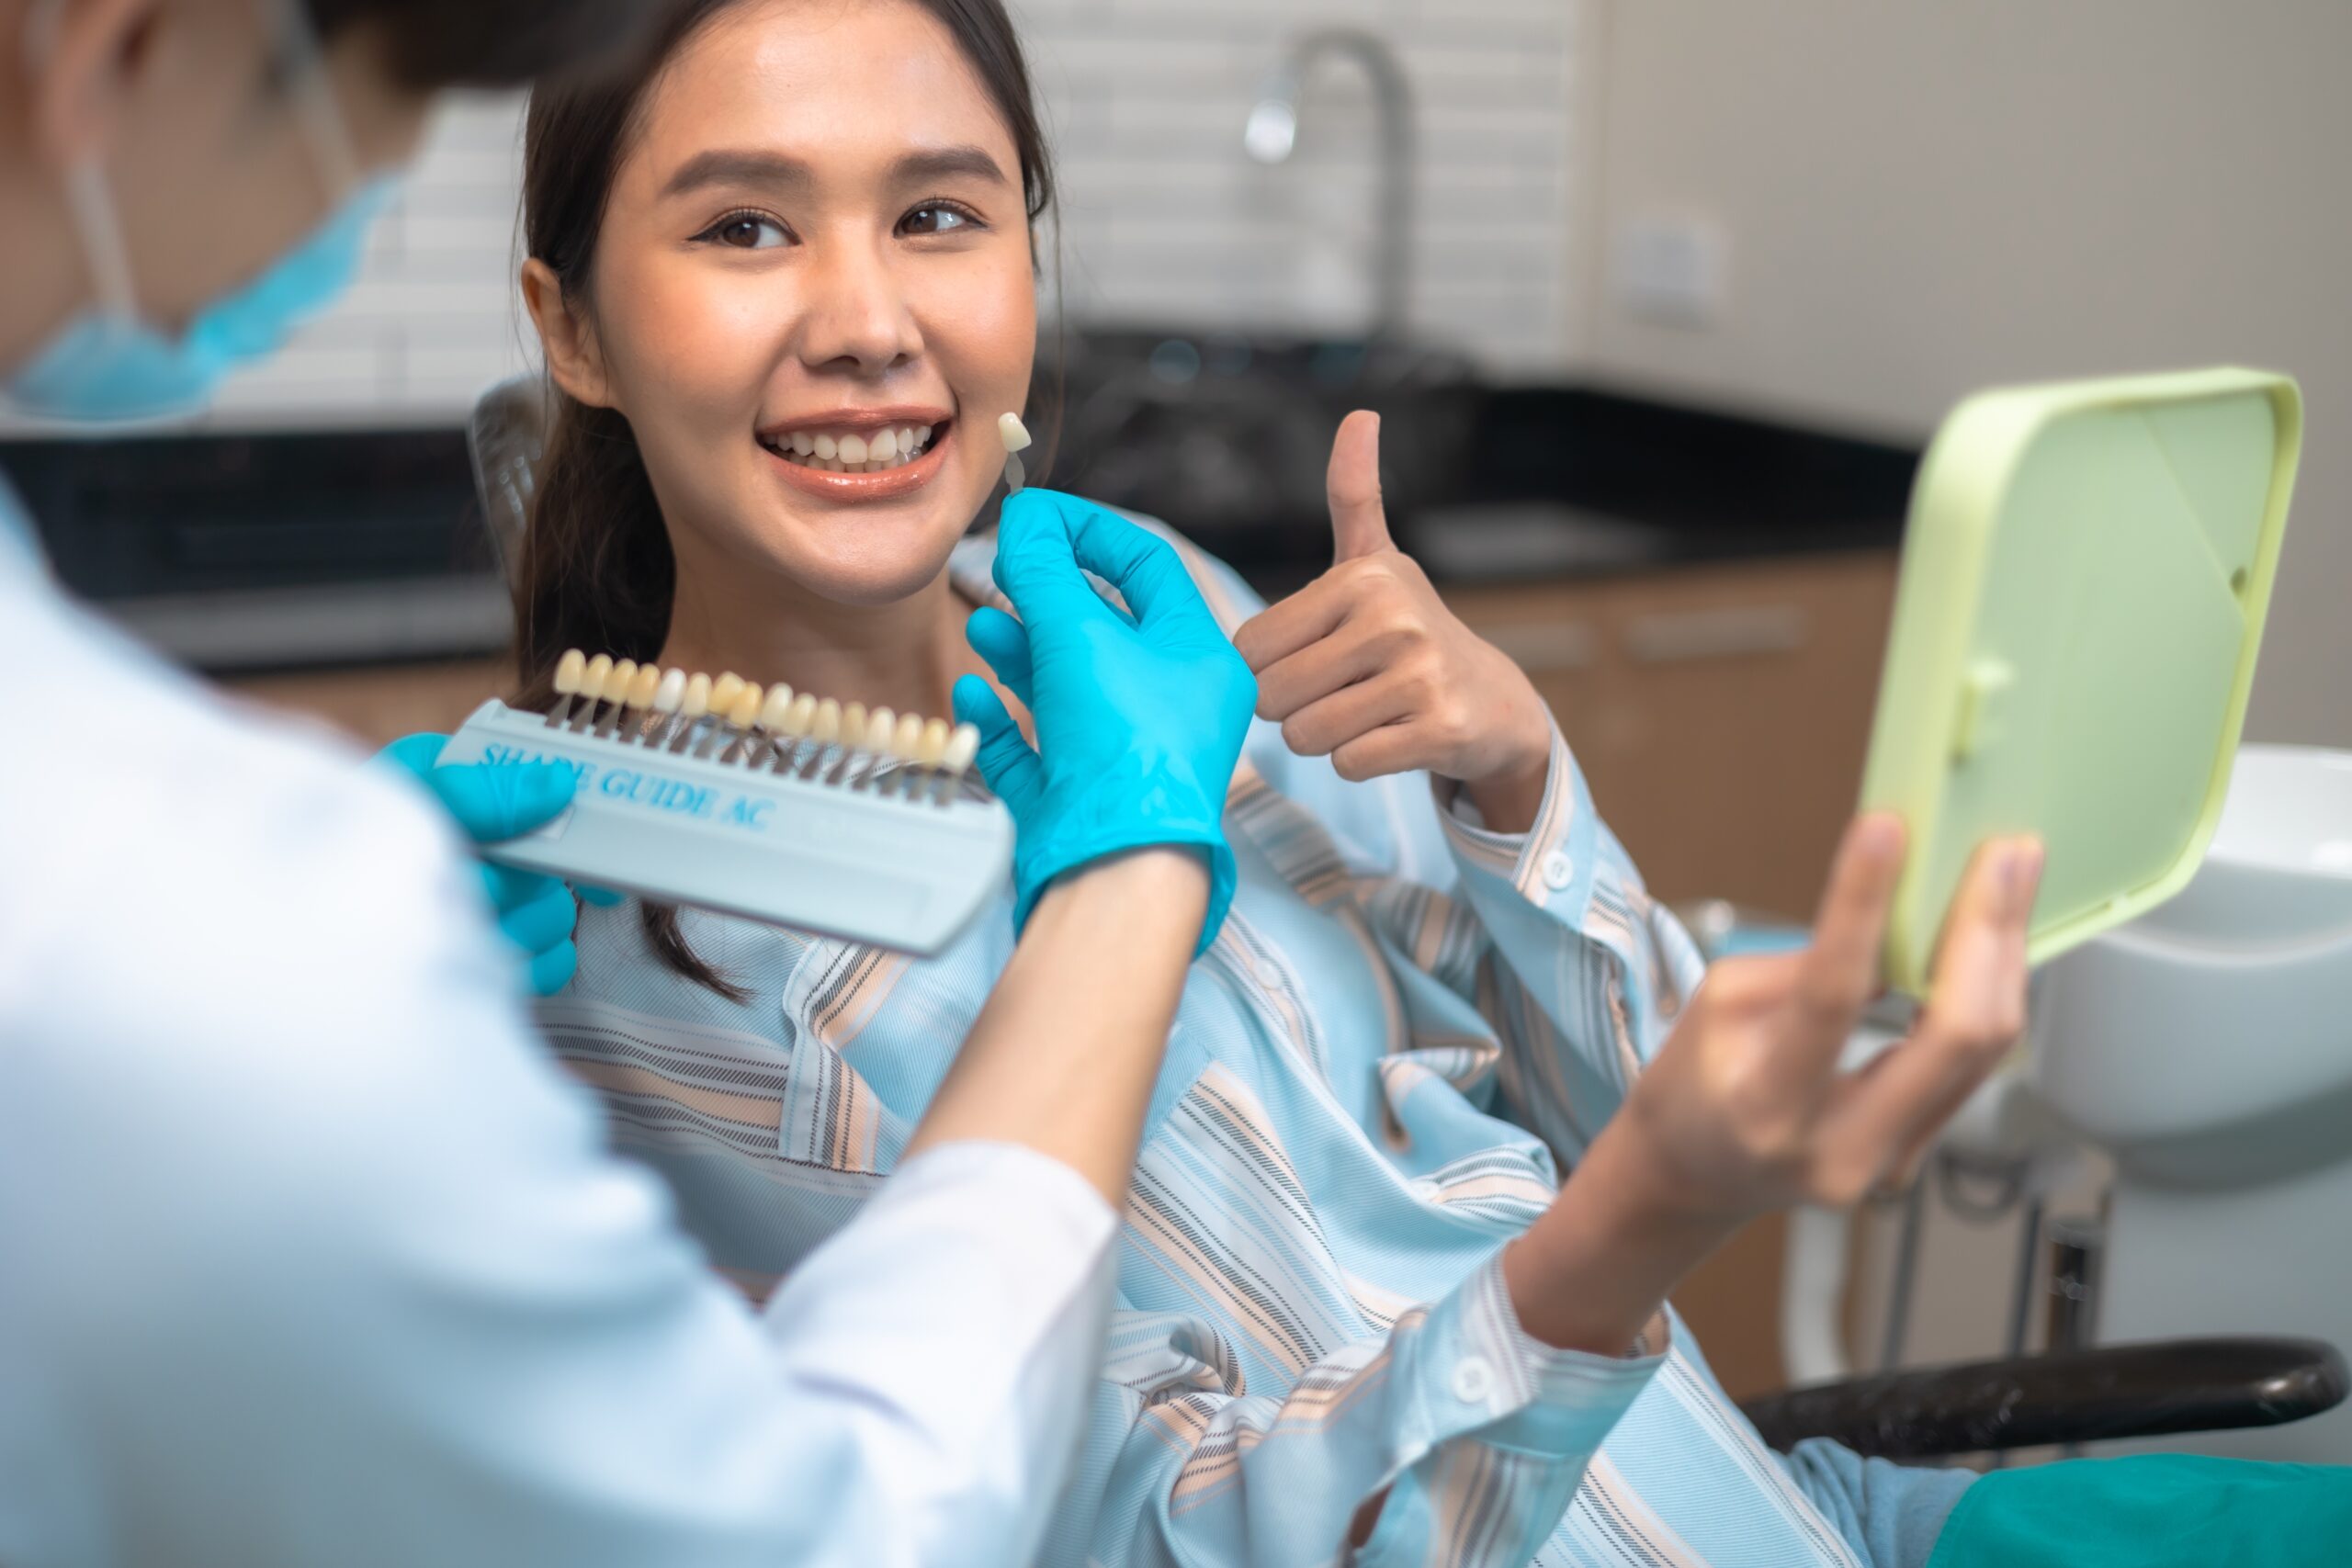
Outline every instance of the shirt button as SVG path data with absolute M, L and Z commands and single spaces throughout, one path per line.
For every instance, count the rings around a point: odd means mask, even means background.
M 1455 1367 L 1452 1382 L 1452 1392 L 1456 1399 L 1466 1404 L 1484 1404 L 1491 1392 L 1493 1382 L 1492 1369 L 1485 1359 L 1474 1356 L 1465 1359 Z
M 1408 1186 L 1412 1194 L 1421 1201 L 1433 1203 L 1438 1201 L 1442 1190 L 1439 1183 L 1430 1178 L 1419 1178 L 1410 1181 Z
M 1545 857 L 1542 866 L 1542 874 L 1546 885 L 1555 891 L 1561 891 L 1568 886 L 1573 878 L 1574 862 L 1566 852 L 1555 852 Z

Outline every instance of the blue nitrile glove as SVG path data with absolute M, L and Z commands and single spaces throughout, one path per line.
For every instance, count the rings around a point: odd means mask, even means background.
M 435 765 L 447 738 L 430 732 L 408 736 L 388 746 L 378 757 L 419 781 L 476 844 L 496 843 L 531 830 L 560 814 L 572 801 L 576 774 L 553 762 L 507 762 Z M 578 963 L 572 935 L 576 910 L 571 888 L 560 878 L 484 863 L 480 870 L 501 931 L 525 953 L 531 989 L 541 997 L 556 995 L 571 978 Z M 601 905 L 618 901 L 619 896 L 584 887 L 580 896 Z
M 1213 940 L 1234 892 L 1235 861 L 1221 827 L 1226 795 L 1256 705 L 1256 680 L 1205 606 L 1172 547 L 1148 532 L 1090 502 L 1035 488 L 1003 503 L 994 577 L 1021 616 L 985 607 L 969 617 L 969 642 L 1033 715 L 1039 746 L 1033 751 L 991 687 L 974 675 L 960 680 L 954 693 L 956 716 L 982 731 L 979 766 L 1015 819 L 1016 931 L 1055 877 L 1111 853 L 1154 845 L 1197 845 L 1208 859 L 1212 886 L 1199 951 Z M 1097 574 L 1119 592 L 1133 614 L 1124 614 L 1102 598 L 1080 569 Z

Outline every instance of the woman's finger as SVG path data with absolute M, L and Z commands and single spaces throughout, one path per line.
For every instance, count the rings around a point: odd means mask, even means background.
M 1329 755 L 1354 739 L 1408 716 L 1414 711 L 1415 694 L 1409 683 L 1400 679 L 1377 677 L 1342 687 L 1295 712 L 1283 725 L 1283 735 L 1291 750 L 1301 756 Z
M 1795 986 L 1803 1065 L 1817 1074 L 1829 1070 L 1876 989 L 1884 928 L 1902 865 L 1905 836 L 1900 819 L 1880 811 L 1858 818 L 1849 828 L 1837 854 Z
M 1912 1037 L 1884 1056 L 1839 1104 L 1827 1135 L 1852 1157 L 1868 1157 L 1888 1169 L 1909 1164 L 2013 1046 L 2024 1025 L 2026 919 L 2039 876 L 2040 852 L 2030 840 L 2005 840 L 1985 846 L 1973 861 L 1949 918 L 1931 998 Z
M 1433 745 L 1422 724 L 1408 722 L 1384 725 L 1339 746 L 1332 753 L 1333 766 L 1341 777 L 1356 783 L 1420 768 Z
M 1403 641 L 1391 631 L 1346 620 L 1329 635 L 1259 672 L 1260 699 L 1257 710 L 1261 716 L 1277 721 L 1286 720 L 1304 708 L 1347 687 L 1380 675 L 1394 663 Z
M 1378 469 L 1380 415 L 1361 409 L 1348 415 L 1337 433 L 1327 473 L 1327 499 L 1333 526 L 1335 564 L 1394 547 L 1385 519 Z
M 1343 622 L 1353 601 L 1347 584 L 1329 577 L 1320 579 L 1264 611 L 1240 626 L 1233 637 L 1234 645 L 1254 673 L 1264 674 L 1271 667 L 1329 637 Z

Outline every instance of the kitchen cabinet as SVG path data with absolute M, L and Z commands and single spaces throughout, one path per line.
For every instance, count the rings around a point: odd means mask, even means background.
M 1596 806 L 1662 901 L 1720 897 L 1759 911 L 1808 919 L 1832 852 L 1857 800 L 1897 570 L 1892 550 L 1755 561 L 1599 581 L 1448 590 L 1448 604 L 1482 635 L 1515 655 L 1545 696 L 1587 775 Z M 1775 1216 L 1749 1225 L 1683 1283 L 1675 1299 L 1735 1398 L 1784 1385 L 1778 1316 L 1786 1225 Z

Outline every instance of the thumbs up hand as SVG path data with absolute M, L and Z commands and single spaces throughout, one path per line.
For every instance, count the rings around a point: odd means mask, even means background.
M 1540 807 L 1549 766 L 1551 727 L 1547 710 L 1528 679 L 1507 656 L 1481 639 L 1449 611 L 1419 567 L 1391 542 L 1379 492 L 1377 414 L 1361 411 L 1347 416 L 1335 440 L 1327 482 L 1335 544 L 1335 565 L 1313 583 L 1245 624 L 1234 643 L 1260 681 L 1259 715 L 1282 724 L 1285 741 L 1300 756 L 1329 755 L 1340 775 L 1354 781 L 1418 769 L 1463 782 L 1490 828 L 1506 832 L 1526 831 Z

